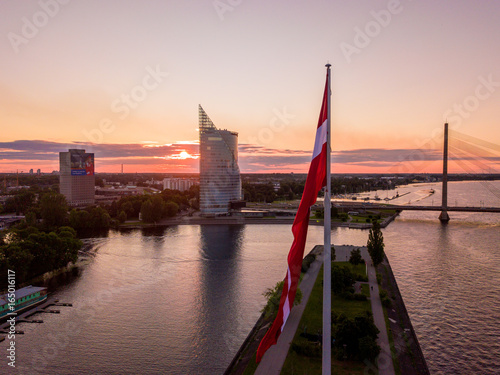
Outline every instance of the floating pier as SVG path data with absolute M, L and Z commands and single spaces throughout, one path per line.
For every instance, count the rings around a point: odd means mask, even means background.
M 27 319 L 38 313 L 60 314 L 60 310 L 48 309 L 53 306 L 61 306 L 72 307 L 72 303 L 67 303 L 59 302 L 59 300 L 50 298 L 43 303 L 19 314 L 20 315 L 15 316 L 16 324 L 25 323 L 43 323 L 43 320 L 39 319 Z M 8 334 L 12 332 L 8 330 L 10 323 L 6 321 L 0 324 L 0 334 Z M 24 334 L 24 331 L 17 330 L 13 332 L 16 334 Z M 0 336 L 0 342 L 5 340 L 5 336 Z

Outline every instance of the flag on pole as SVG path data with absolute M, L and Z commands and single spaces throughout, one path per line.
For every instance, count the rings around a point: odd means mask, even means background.
M 301 201 L 292 226 L 292 231 L 294 238 L 291 248 L 288 255 L 288 267 L 285 279 L 278 312 L 277 316 L 272 325 L 262 340 L 257 351 L 256 362 L 260 362 L 267 349 L 276 343 L 284 327 L 293 305 L 300 275 L 306 240 L 310 214 L 310 208 L 316 201 L 318 193 L 326 184 L 327 139 L 328 102 L 329 90 L 328 84 L 329 80 L 329 71 L 327 71 L 327 76 L 322 104 L 318 124 L 312 159 L 306 181 Z

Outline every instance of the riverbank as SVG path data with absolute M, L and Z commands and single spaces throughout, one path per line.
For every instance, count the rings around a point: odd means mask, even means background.
M 212 218 L 180 216 L 175 218 L 165 219 L 158 222 L 149 224 L 140 222 L 126 223 L 120 225 L 118 229 L 137 229 L 155 227 L 163 227 L 177 225 L 252 225 L 257 224 L 292 225 L 295 216 L 285 217 L 248 218 L 242 217 L 220 217 Z M 372 227 L 372 223 L 358 223 L 348 222 L 332 221 L 332 228 L 341 227 L 357 229 L 368 229 Z M 399 215 L 399 211 L 383 219 L 380 224 L 382 229 L 386 227 Z M 324 226 L 323 219 L 309 219 L 309 225 Z
M 384 260 L 381 264 L 377 266 L 377 274 L 381 275 L 380 287 L 387 292 L 391 302 L 390 307 L 385 309 L 386 321 L 388 329 L 392 336 L 391 349 L 392 355 L 395 356 L 395 362 L 399 363 L 400 373 L 406 375 L 429 375 L 430 373 L 405 305 L 388 259 L 385 255 Z
M 83 246 L 81 250 L 79 250 L 78 255 L 78 260 L 74 263 L 69 263 L 65 266 L 45 273 L 36 277 L 19 284 L 20 285 L 16 285 L 16 290 L 30 285 L 42 286 L 46 287 L 50 289 L 51 283 L 53 281 L 60 278 L 65 278 L 68 276 L 72 277 L 79 272 L 79 270 L 89 264 L 95 256 L 95 252 L 92 252 L 92 247 L 88 246 Z M 5 291 L 1 291 L 1 293 L 7 293 L 6 289 Z
M 377 273 L 381 275 L 380 288 L 388 291 L 391 299 L 391 304 L 390 308 L 384 308 L 385 324 L 387 328 L 386 332 L 389 337 L 391 352 L 383 349 L 376 363 L 383 366 L 389 361 L 394 363 L 394 368 L 396 374 L 412 375 L 429 374 L 427 366 L 405 306 L 391 268 L 387 258 L 383 262 L 377 269 Z M 255 353 L 260 342 L 272 322 L 265 321 L 262 315 L 258 320 L 234 357 L 224 374 L 230 375 L 253 374 L 257 367 L 255 363 Z M 360 364 L 359 373 L 374 373 L 372 364 Z M 311 252 L 323 247 L 317 245 Z M 316 307 L 321 311 L 321 305 Z

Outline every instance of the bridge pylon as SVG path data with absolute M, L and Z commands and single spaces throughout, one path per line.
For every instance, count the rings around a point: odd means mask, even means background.
M 444 223 L 447 223 L 450 219 L 447 210 L 447 177 L 448 155 L 448 123 L 444 123 L 444 138 L 443 159 L 443 163 L 442 186 L 442 210 L 439 216 L 439 220 Z

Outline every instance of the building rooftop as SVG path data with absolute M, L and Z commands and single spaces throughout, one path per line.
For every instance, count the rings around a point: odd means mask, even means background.
M 43 287 L 39 287 L 31 286 L 32 285 L 19 289 L 15 291 L 15 300 L 20 299 L 27 296 L 47 289 L 48 288 Z M 8 303 L 7 296 L 8 298 L 8 294 L 3 294 L 5 295 L 0 296 L 0 305 L 4 305 Z

